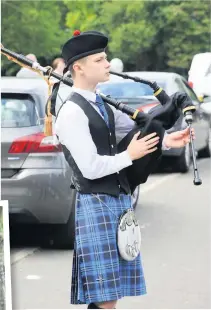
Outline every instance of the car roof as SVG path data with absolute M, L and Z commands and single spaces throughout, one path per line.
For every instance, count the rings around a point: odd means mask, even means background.
M 35 94 L 33 93 L 39 94 L 43 92 L 47 93 L 48 86 L 44 79 L 40 78 L 28 78 L 8 77 L 3 77 L 5 76 L 1 77 L 1 93 L 24 93 Z
M 176 73 L 171 72 L 167 72 L 147 71 L 134 71 L 132 72 L 123 72 L 121 73 L 126 74 L 136 77 L 134 76 L 139 77 L 147 80 L 156 81 L 163 81 L 172 80 L 176 78 L 176 77 L 182 79 L 180 78 L 184 78 L 182 76 Z M 107 83 L 123 82 L 133 82 L 133 80 L 127 79 L 111 74 L 110 79 Z

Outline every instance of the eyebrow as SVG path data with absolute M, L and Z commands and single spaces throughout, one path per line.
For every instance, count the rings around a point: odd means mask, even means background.
M 96 57 L 98 58 L 96 59 L 100 59 L 107 58 L 107 54 L 104 55 Z

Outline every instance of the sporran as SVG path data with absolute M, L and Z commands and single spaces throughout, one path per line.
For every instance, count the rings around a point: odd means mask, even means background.
M 96 198 L 112 212 L 115 216 L 118 221 L 117 234 L 117 240 L 118 250 L 120 255 L 123 259 L 127 261 L 131 261 L 136 259 L 140 252 L 141 244 L 141 235 L 140 226 L 135 214 L 135 213 L 132 207 L 122 213 L 122 214 L 118 219 L 112 210 L 98 197 L 99 196 L 93 194 Z

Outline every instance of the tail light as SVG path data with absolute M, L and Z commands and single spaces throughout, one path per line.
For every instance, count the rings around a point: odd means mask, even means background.
M 152 102 L 154 103 L 147 104 L 142 106 L 137 109 L 142 112 L 148 113 L 150 109 L 151 109 L 159 104 L 158 102 Z
M 193 87 L 193 82 L 189 81 L 188 80 L 188 84 L 192 89 Z
M 54 136 L 45 136 L 44 133 L 35 133 L 37 134 L 29 135 L 25 136 L 17 139 L 13 142 L 10 148 L 8 153 L 40 153 L 57 152 L 61 152 L 62 150 L 61 144 L 59 144 L 56 140 L 55 142 Z

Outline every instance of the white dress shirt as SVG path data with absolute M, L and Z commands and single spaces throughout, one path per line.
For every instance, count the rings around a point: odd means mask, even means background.
M 132 162 L 127 151 L 127 150 L 114 156 L 100 155 L 97 153 L 97 149 L 92 139 L 88 122 L 88 118 L 82 109 L 78 105 L 71 101 L 67 101 L 60 110 L 55 126 L 55 133 L 59 138 L 60 143 L 66 146 L 66 147 L 70 152 L 79 169 L 84 177 L 88 179 L 97 179 L 114 173 L 118 173 L 122 169 L 132 165 Z M 114 114 L 115 124 L 115 131 L 117 143 L 122 140 L 134 126 L 134 121 L 126 114 L 109 105 Z M 91 104 L 101 117 L 103 117 L 99 109 L 95 103 L 96 99 L 96 94 L 90 91 L 72 87 L 72 91 L 80 94 L 88 101 L 87 104 Z

